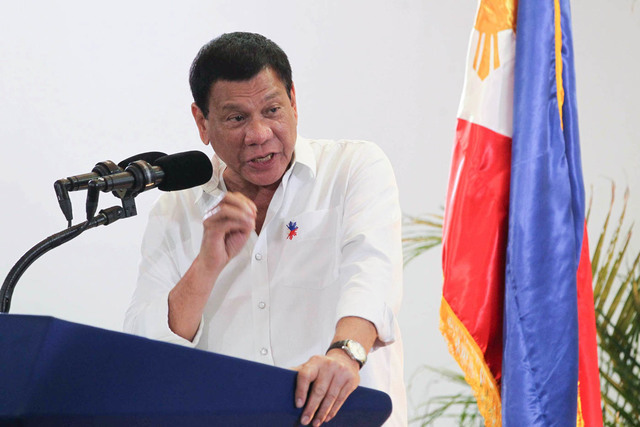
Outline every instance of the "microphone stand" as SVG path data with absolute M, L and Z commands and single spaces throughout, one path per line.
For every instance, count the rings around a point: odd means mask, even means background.
M 121 218 L 125 218 L 136 214 L 133 198 L 123 199 L 123 207 L 115 206 L 102 210 L 94 217 L 84 222 L 66 229 L 50 236 L 38 243 L 22 256 L 10 271 L 5 280 L 0 291 L 0 313 L 9 313 L 11 301 L 13 291 L 18 281 L 26 269 L 37 259 L 52 249 L 75 238 L 88 229 L 93 228 L 99 225 L 109 225 Z
M 123 162 L 132 161 L 125 169 L 126 174 L 118 173 L 120 167 L 109 161 L 98 163 L 92 172 L 100 177 L 89 174 L 80 175 L 56 181 L 54 187 L 58 200 L 70 226 L 72 218 L 71 204 L 68 198 L 68 191 L 87 188 L 88 192 L 86 207 L 87 221 L 70 227 L 43 240 L 25 253 L 9 272 L 0 290 L 0 313 L 8 313 L 14 288 L 25 270 L 38 258 L 52 249 L 75 238 L 86 230 L 101 225 L 108 225 L 122 218 L 133 216 L 137 214 L 134 198 L 141 192 L 157 186 L 162 190 L 167 191 L 189 188 L 198 184 L 194 182 L 184 186 L 190 181 L 197 181 L 203 178 L 202 184 L 210 178 L 212 172 L 210 160 L 202 152 L 187 152 L 168 156 L 163 153 L 152 152 L 139 155 L 139 160 L 127 159 Z M 172 170 L 176 177 L 186 172 L 185 165 L 191 168 L 204 168 L 205 173 L 201 176 L 195 175 L 182 182 L 178 177 L 164 188 L 160 184 L 165 176 L 166 169 Z M 101 210 L 97 216 L 93 216 L 98 204 L 99 191 L 112 191 L 113 195 L 122 200 L 122 207 L 116 206 Z M 159 164 L 151 166 L 144 158 L 150 159 Z

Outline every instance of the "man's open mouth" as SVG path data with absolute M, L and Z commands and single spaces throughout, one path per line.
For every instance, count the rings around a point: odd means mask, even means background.
M 269 161 L 273 157 L 273 153 L 271 153 L 263 157 L 258 157 L 251 160 L 251 162 L 258 163 L 263 163 Z

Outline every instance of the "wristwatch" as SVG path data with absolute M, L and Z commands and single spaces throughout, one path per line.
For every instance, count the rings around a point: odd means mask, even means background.
M 356 341 L 349 339 L 348 339 L 335 342 L 328 348 L 327 352 L 333 349 L 338 348 L 342 349 L 350 357 L 354 360 L 359 363 L 361 369 L 367 360 L 367 353 L 365 349 L 361 344 Z

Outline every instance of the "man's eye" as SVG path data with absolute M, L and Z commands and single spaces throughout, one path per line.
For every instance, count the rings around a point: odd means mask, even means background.
M 237 116 L 232 116 L 227 120 L 231 121 L 236 122 L 240 122 L 245 119 L 244 118 L 244 117 L 240 115 L 235 115 Z
M 281 108 L 279 107 L 270 107 L 268 111 L 273 114 L 277 112 Z

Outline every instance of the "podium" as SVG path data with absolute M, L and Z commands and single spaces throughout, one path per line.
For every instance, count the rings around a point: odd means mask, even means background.
M 52 317 L 0 314 L 0 425 L 78 426 L 298 426 L 302 410 L 294 407 L 294 392 L 296 372 L 235 358 L 56 319 Z M 387 394 L 359 386 L 346 401 L 336 417 L 325 425 L 332 426 L 380 426 L 391 414 L 391 400 Z

